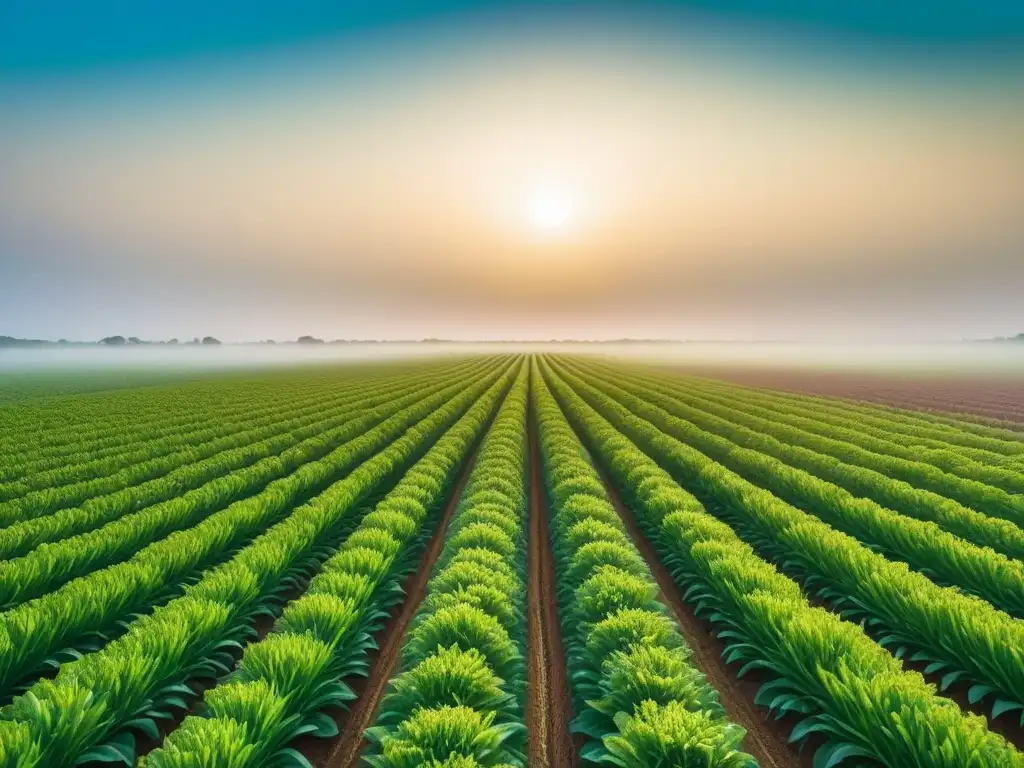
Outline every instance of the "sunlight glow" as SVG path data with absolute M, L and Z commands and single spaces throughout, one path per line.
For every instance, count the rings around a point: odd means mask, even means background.
M 575 212 L 574 202 L 568 194 L 555 190 L 547 189 L 535 193 L 529 202 L 528 212 L 530 221 L 536 230 L 543 233 L 551 234 L 563 231 L 570 223 Z

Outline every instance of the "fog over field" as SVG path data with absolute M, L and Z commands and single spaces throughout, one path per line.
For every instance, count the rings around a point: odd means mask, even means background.
M 901 343 L 703 342 L 664 343 L 656 342 L 600 343 L 480 342 L 303 344 L 167 345 L 136 345 L 112 348 L 100 346 L 10 349 L 0 349 L 0 372 L 112 369 L 211 369 L 411 359 L 486 353 L 547 352 L 608 356 L 684 366 L 794 367 L 804 369 L 907 371 L 959 373 L 970 372 L 1024 375 L 1024 344 L 1016 342 Z

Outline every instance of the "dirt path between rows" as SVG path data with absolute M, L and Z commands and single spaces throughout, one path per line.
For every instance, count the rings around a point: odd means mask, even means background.
M 696 617 L 691 606 L 683 600 L 682 593 L 668 569 L 662 564 L 655 549 L 640 529 L 632 513 L 626 506 L 605 473 L 598 468 L 607 491 L 631 538 L 650 568 L 659 588 L 659 597 L 671 611 L 692 653 L 692 661 L 718 692 L 728 719 L 747 730 L 743 748 L 754 756 L 762 768 L 812 768 L 815 749 L 819 742 L 809 742 L 801 754 L 788 743 L 788 735 L 794 723 L 789 717 L 777 722 L 753 702 L 761 681 L 752 675 L 742 679 L 737 677 L 738 665 L 731 670 L 723 658 L 724 643 L 713 634 L 710 624 Z
M 379 703 L 398 664 L 408 628 L 425 595 L 427 586 L 435 563 L 443 549 L 446 531 L 455 511 L 475 461 L 475 452 L 468 461 L 445 506 L 443 515 L 422 554 L 419 562 L 403 583 L 405 598 L 393 611 L 385 625 L 375 636 L 379 650 L 371 654 L 369 677 L 349 679 L 345 681 L 358 695 L 347 714 L 343 712 L 336 713 L 335 718 L 341 729 L 339 734 L 331 739 L 301 738 L 292 744 L 317 768 L 350 768 L 358 765 L 366 743 L 363 737 L 364 731 L 371 726 Z
M 543 490 L 541 464 L 535 424 L 531 414 L 529 422 L 530 482 L 528 565 L 528 685 L 526 713 L 528 732 L 528 765 L 555 768 L 568 768 L 577 764 L 577 750 L 569 731 L 572 709 L 557 603 L 555 573 L 548 529 L 549 512 Z

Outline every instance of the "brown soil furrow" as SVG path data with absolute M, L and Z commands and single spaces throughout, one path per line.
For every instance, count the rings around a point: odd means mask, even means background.
M 753 675 L 741 679 L 737 677 L 738 665 L 732 670 L 723 658 L 725 643 L 715 636 L 709 623 L 698 618 L 689 604 L 683 600 L 681 591 L 650 542 L 639 528 L 631 511 L 627 508 L 603 471 L 598 468 L 610 497 L 631 538 L 650 568 L 659 588 L 660 597 L 674 616 L 691 651 L 693 664 L 706 676 L 709 682 L 718 692 L 728 719 L 746 729 L 745 749 L 756 758 L 761 768 L 811 767 L 817 742 L 809 742 L 801 753 L 788 743 L 788 734 L 795 723 L 789 717 L 777 722 L 763 709 L 754 704 L 754 698 L 762 681 Z
M 292 745 L 305 755 L 313 765 L 335 768 L 348 768 L 358 765 L 365 745 L 364 732 L 372 723 L 379 703 L 398 664 L 408 628 L 425 595 L 432 570 L 444 546 L 446 532 L 474 463 L 475 454 L 468 462 L 447 502 L 441 519 L 430 539 L 417 566 L 406 579 L 404 586 L 405 598 L 393 611 L 385 626 L 374 636 L 379 648 L 372 656 L 369 676 L 345 681 L 359 694 L 348 713 L 340 712 L 335 716 L 342 731 L 331 739 L 302 738 Z
M 558 613 L 554 566 L 548 530 L 549 512 L 543 490 L 540 458 L 535 426 L 532 419 L 529 430 L 530 470 L 529 547 L 528 556 L 528 694 L 527 698 L 528 762 L 529 766 L 547 766 L 553 768 L 566 768 L 577 763 L 577 751 L 569 731 L 572 714 L 572 708 Z

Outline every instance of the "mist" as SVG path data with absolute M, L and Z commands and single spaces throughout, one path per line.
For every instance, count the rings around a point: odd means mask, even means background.
M 909 371 L 942 373 L 981 372 L 1012 375 L 1024 373 L 1024 342 L 865 343 L 819 342 L 629 342 L 625 343 L 523 342 L 484 343 L 474 342 L 351 343 L 341 344 L 227 344 L 215 346 L 151 345 L 0 349 L 0 373 L 78 370 L 210 370 L 438 359 L 467 355 L 535 352 L 539 353 L 580 354 L 688 367 L 798 368 L 812 370 Z

